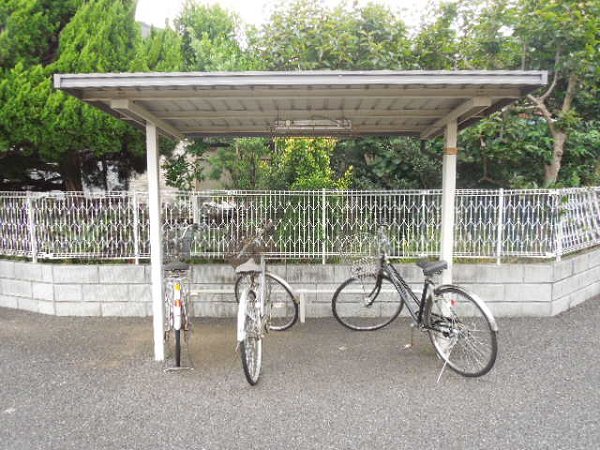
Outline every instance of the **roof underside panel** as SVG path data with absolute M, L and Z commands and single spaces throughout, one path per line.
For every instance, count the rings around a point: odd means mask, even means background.
M 461 129 L 547 83 L 547 72 L 519 71 L 394 72 L 390 71 L 344 72 L 307 72 L 178 73 L 106 74 L 74 74 L 55 75 L 55 87 L 62 89 L 91 104 L 141 127 L 151 121 L 166 135 L 178 138 L 205 136 L 323 136 L 414 135 L 426 139 L 442 133 L 446 121 L 456 118 Z

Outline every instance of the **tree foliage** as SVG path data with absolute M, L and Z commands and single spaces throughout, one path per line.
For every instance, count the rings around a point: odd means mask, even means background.
M 335 173 L 331 166 L 330 162 L 336 143 L 335 139 L 319 138 L 288 138 L 275 140 L 278 149 L 274 152 L 267 176 L 267 182 L 270 189 L 278 189 L 306 190 L 317 189 L 346 189 L 350 187 L 350 182 L 352 171 L 350 167 L 340 177 L 336 177 Z
M 266 178 L 269 162 L 273 152 L 272 142 L 263 138 L 249 138 L 245 139 L 235 139 L 229 144 L 219 146 L 207 159 L 210 169 L 207 177 L 214 180 L 224 180 L 225 188 L 248 189 L 254 189 L 269 188 Z
M 139 29 L 133 19 L 135 3 L 131 1 L 113 0 L 97 0 L 93 2 L 82 3 L 60 32 L 57 51 L 50 45 L 46 47 L 48 54 L 40 56 L 38 45 L 23 48 L 33 49 L 35 54 L 21 57 L 15 66 L 7 68 L 0 82 L 0 152 L 3 159 L 27 163 L 19 172 L 29 174 L 29 187 L 38 185 L 40 180 L 45 181 L 39 188 L 47 188 L 49 180 L 68 190 L 81 190 L 83 181 L 106 187 L 106 176 L 109 166 L 125 178 L 130 171 L 143 168 L 143 136 L 127 124 L 52 88 L 52 74 L 58 72 L 85 72 L 128 71 L 139 39 Z M 28 6 L 30 1 L 15 2 L 15 8 L 7 18 L 8 24 Z M 45 2 L 51 11 L 54 4 L 61 10 L 63 2 Z M 24 62 L 31 62 L 33 57 L 42 62 L 27 67 Z M 53 20 L 49 18 L 38 22 L 44 24 Z M 5 27 L 1 37 L 8 33 L 9 27 Z M 38 162 L 44 162 L 42 167 L 34 166 Z M 7 186 L 12 187 L 10 177 Z
M 0 4 L 0 68 L 8 69 L 21 63 L 25 66 L 40 64 L 48 64 L 56 60 L 60 33 L 81 4 L 83 0 L 3 0 Z
M 430 22 L 426 23 L 414 39 L 420 67 L 426 69 L 537 69 L 550 71 L 550 82 L 548 87 L 539 91 L 461 134 L 460 143 L 463 150 L 459 160 L 459 171 L 467 173 L 460 182 L 468 187 L 489 186 L 519 187 L 524 186 L 574 185 L 600 182 L 594 172 L 578 166 L 588 158 L 595 160 L 600 157 L 600 149 L 592 135 L 583 141 L 592 145 L 581 147 L 582 135 L 587 135 L 598 119 L 598 50 L 600 42 L 599 5 L 598 1 L 550 0 L 482 0 L 474 3 L 464 0 L 454 4 L 441 6 Z
M 144 72 L 148 71 L 159 72 L 177 72 L 183 70 L 183 63 L 182 44 L 180 35 L 175 31 L 170 28 L 159 29 L 152 27 L 148 37 L 139 41 L 135 58 L 132 64 L 131 70 L 135 72 Z
M 225 71 L 248 70 L 251 63 L 243 51 L 237 38 L 240 32 L 239 20 L 236 15 L 231 13 L 217 5 L 210 6 L 204 5 L 188 0 L 181 14 L 176 21 L 176 29 L 181 39 L 183 62 L 183 71 Z
M 249 34 L 249 50 L 266 70 L 299 70 L 332 69 L 341 70 L 364 69 L 410 69 L 411 61 L 410 43 L 407 37 L 407 29 L 403 22 L 382 5 L 373 4 L 363 7 L 349 6 L 346 2 L 330 9 L 317 0 L 300 0 L 289 5 L 283 5 L 277 8 L 268 22 L 260 30 L 254 29 Z
M 205 6 L 189 0 L 173 28 L 155 29 L 144 40 L 133 18 L 135 0 L 5 0 L 0 3 L 0 189 L 80 189 L 82 181 L 106 187 L 107 169 L 116 170 L 125 180 L 131 171 L 144 169 L 142 134 L 127 125 L 52 88 L 52 73 L 61 72 L 288 70 L 331 69 L 335 70 L 538 69 L 550 71 L 550 85 L 461 133 L 458 185 L 468 187 L 518 187 L 522 186 L 600 184 L 600 136 L 600 100 L 597 95 L 600 77 L 600 2 L 593 0 L 460 0 L 430 8 L 421 26 L 411 36 L 401 18 L 379 4 L 360 5 L 345 3 L 331 8 L 316 0 L 300 0 L 278 6 L 265 25 L 244 30 L 237 16 L 218 6 Z M 409 138 L 370 138 L 366 139 L 326 140 L 199 140 L 189 144 L 185 153 L 174 151 L 174 143 L 161 142 L 170 183 L 188 189 L 198 179 L 227 175 L 232 188 L 292 188 L 347 186 L 362 188 L 410 188 L 439 186 L 442 144 L 440 140 L 424 144 Z
M 427 143 L 410 138 L 371 138 L 341 140 L 337 145 L 332 160 L 337 173 L 341 174 L 352 169 L 351 186 L 357 189 L 404 189 L 437 188 L 441 182 L 441 160 L 438 156 L 441 152 L 441 146 L 438 142 Z

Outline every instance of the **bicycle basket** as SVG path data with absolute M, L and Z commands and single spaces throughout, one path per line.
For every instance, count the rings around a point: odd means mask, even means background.
M 262 241 L 254 237 L 251 237 L 232 242 L 228 251 L 226 252 L 225 257 L 226 261 L 235 269 L 242 264 L 252 259 L 256 262 L 260 261 L 260 257 L 267 249 L 267 245 Z
M 165 230 L 163 237 L 163 256 L 164 262 L 182 261 L 190 258 L 191 254 L 192 242 L 191 236 L 185 236 L 181 226 L 177 227 L 175 226 Z
M 371 234 L 355 234 L 345 238 L 340 244 L 340 251 L 341 263 L 348 268 L 351 276 L 360 277 L 358 278 L 375 275 L 379 271 L 381 254 L 379 238 Z

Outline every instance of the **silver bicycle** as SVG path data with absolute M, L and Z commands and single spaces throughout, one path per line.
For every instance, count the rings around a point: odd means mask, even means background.
M 189 224 L 174 230 L 175 236 L 171 239 L 166 240 L 168 249 L 165 253 L 172 259 L 163 265 L 165 287 L 164 304 L 164 340 L 168 347 L 172 335 L 175 367 L 181 367 L 181 356 L 182 338 L 186 342 L 191 329 L 190 314 L 191 303 L 189 297 L 189 291 L 188 287 L 190 276 L 191 266 L 184 260 L 189 258 L 192 235 L 197 228 L 196 224 Z
M 267 271 L 264 253 L 266 238 L 273 225 L 267 224 L 256 237 L 245 242 L 230 260 L 235 267 L 238 278 L 236 285 L 236 298 L 239 302 L 237 318 L 237 340 L 245 376 L 250 385 L 255 385 L 259 379 L 262 363 L 262 342 L 265 335 L 272 330 L 282 331 L 289 328 L 298 320 L 298 299 L 293 290 L 285 280 Z

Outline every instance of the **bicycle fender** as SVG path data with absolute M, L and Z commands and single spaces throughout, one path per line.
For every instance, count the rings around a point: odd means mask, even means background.
M 237 343 L 242 342 L 246 338 L 245 325 L 246 313 L 247 307 L 248 289 L 244 289 L 241 294 L 238 307 L 237 320 Z
M 455 285 L 440 285 L 435 288 L 435 293 L 444 288 L 452 288 L 461 290 L 465 292 L 470 296 L 476 301 L 483 312 L 486 315 L 490 322 L 491 327 L 493 331 L 498 332 L 498 327 L 494 317 L 491 312 L 491 311 L 484 301 L 476 294 L 463 288 L 463 287 Z
M 300 301 L 299 296 L 286 280 L 276 274 L 275 274 L 271 272 L 267 272 L 269 276 L 278 282 L 286 288 L 287 288 L 292 295 L 293 299 L 293 301 L 298 305 Z

